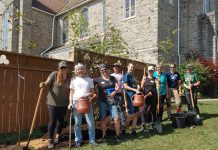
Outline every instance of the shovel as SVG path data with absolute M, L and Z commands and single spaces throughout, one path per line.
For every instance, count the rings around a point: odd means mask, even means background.
M 162 133 L 162 129 L 161 122 L 159 114 L 160 108 L 160 87 L 159 80 L 156 86 L 157 86 L 157 101 L 158 99 L 157 104 L 157 125 L 159 129 L 159 131 L 157 132 Z
M 40 101 L 42 98 L 42 96 L 44 88 L 40 88 L 40 92 L 38 97 L 37 104 L 35 109 L 34 116 L 32 121 L 31 128 L 30 130 L 28 139 L 27 144 L 24 148 L 23 146 L 23 150 L 28 150 L 28 148 L 30 141 L 33 130 L 35 124 L 36 118 L 38 112 Z

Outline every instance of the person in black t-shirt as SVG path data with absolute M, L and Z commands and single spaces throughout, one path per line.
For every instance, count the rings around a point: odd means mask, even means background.
M 171 96 L 172 98 L 171 94 L 173 93 L 173 97 L 174 96 L 177 107 L 177 110 L 175 111 L 180 112 L 181 110 L 181 82 L 180 75 L 177 71 L 176 73 L 176 68 L 175 64 L 171 64 L 170 67 L 170 72 L 169 72 L 166 74 L 167 78 L 168 88 L 169 86 L 168 90 L 169 96 L 167 100 L 167 108 L 168 118 L 170 118 L 171 114 Z
M 143 76 L 141 83 L 141 86 L 143 90 L 143 93 L 146 97 L 144 106 L 142 107 L 140 113 L 141 111 L 141 121 L 143 126 L 144 126 L 146 120 L 146 123 L 148 122 L 147 117 L 145 121 L 144 115 L 146 111 L 148 115 L 149 114 L 151 113 L 152 117 L 152 123 L 154 123 L 154 126 L 157 131 L 157 132 L 161 133 L 162 131 L 162 127 L 160 123 L 158 122 L 157 121 L 157 116 L 156 112 L 157 104 L 157 94 L 156 85 L 158 81 L 153 75 L 154 68 L 153 66 L 149 66 L 148 69 L 148 74 L 147 76 Z M 150 107 L 150 111 L 149 112 L 148 107 Z M 146 116 L 148 116 L 147 114 Z
M 103 136 L 101 140 L 104 142 L 107 140 L 106 133 L 106 129 L 107 129 L 106 125 L 107 117 L 107 110 L 109 110 L 110 114 L 114 121 L 116 135 L 115 138 L 116 141 L 119 142 L 121 141 L 120 136 L 120 118 L 119 118 L 117 106 L 114 98 L 116 94 L 119 90 L 119 88 L 117 80 L 112 76 L 110 76 L 107 66 L 105 64 L 101 64 L 99 67 L 99 69 L 101 73 L 101 77 L 98 77 L 94 79 L 94 84 L 97 85 L 98 90 L 98 94 L 100 113 L 101 120 L 102 132 Z

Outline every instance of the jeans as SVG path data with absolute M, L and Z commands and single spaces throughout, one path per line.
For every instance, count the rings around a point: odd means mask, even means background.
M 48 126 L 48 133 L 49 139 L 53 139 L 54 132 L 56 127 L 56 123 L 57 125 L 57 134 L 61 134 L 64 121 L 65 116 L 67 109 L 67 107 L 59 107 L 51 105 L 48 105 L 49 114 L 50 120 Z
M 132 101 L 132 96 L 136 93 L 134 92 L 130 91 L 132 92 L 126 92 L 127 103 L 128 111 L 129 109 L 128 113 L 131 114 L 133 114 L 139 112 L 139 107 L 137 107 L 133 106 Z
M 73 114 L 75 122 L 74 128 L 75 134 L 75 142 L 77 143 L 81 143 L 82 141 L 81 124 L 82 126 L 82 116 L 85 115 L 86 121 L 88 125 L 89 142 L 91 143 L 95 142 L 95 125 L 93 112 L 93 108 L 91 104 L 90 105 L 90 110 L 89 112 L 85 114 L 81 114 L 77 113 L 77 111 L 74 107 L 73 112 Z
M 122 100 L 122 93 L 117 93 L 115 97 L 117 107 L 119 116 L 121 120 L 121 125 L 124 126 L 125 125 L 125 121 L 124 110 Z
M 185 94 L 187 102 L 188 109 L 189 111 L 193 110 L 191 98 L 190 92 L 191 91 L 187 90 L 186 89 Z M 196 109 L 196 113 L 199 114 L 200 113 L 197 103 L 197 92 L 194 90 L 192 90 L 193 99 L 194 103 L 194 108 Z
M 103 119 L 107 117 L 108 115 L 107 116 L 108 109 L 112 118 L 117 118 L 119 116 L 118 113 L 117 104 L 116 106 L 114 101 L 110 101 L 108 100 L 106 101 L 99 101 L 100 114 L 100 118 Z

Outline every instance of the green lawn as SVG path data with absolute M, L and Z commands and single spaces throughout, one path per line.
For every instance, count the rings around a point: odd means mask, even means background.
M 203 121 L 203 125 L 197 127 L 191 130 L 188 127 L 183 129 L 178 129 L 172 128 L 171 122 L 163 122 L 163 134 L 157 134 L 153 131 L 138 132 L 138 137 L 136 138 L 131 137 L 131 134 L 127 134 L 127 135 L 120 144 L 116 144 L 113 139 L 113 137 L 105 144 L 101 144 L 95 149 L 98 150 L 140 150 L 144 149 L 171 150 L 173 149 L 182 150 L 186 149 L 191 150 L 218 150 L 218 101 L 213 101 L 209 102 L 200 102 L 199 105 L 202 117 L 204 117 Z M 83 150 L 92 149 L 90 145 L 86 144 L 79 149 Z M 66 147 L 62 150 L 67 149 Z

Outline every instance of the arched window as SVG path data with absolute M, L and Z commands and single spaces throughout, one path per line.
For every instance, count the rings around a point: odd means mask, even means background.
M 6 9 L 3 15 L 3 27 L 2 42 L 3 50 L 7 50 L 8 46 L 8 42 L 9 38 L 8 40 L 9 25 L 9 11 L 10 10 Z
M 69 41 L 69 25 L 67 17 L 66 16 L 63 20 L 62 29 L 62 43 L 65 43 Z
M 84 19 L 87 23 L 88 24 L 89 24 L 88 13 L 88 8 L 84 8 L 82 11 L 82 16 L 83 14 Z M 82 38 L 85 37 L 89 36 L 88 35 L 88 25 L 87 25 L 82 32 L 81 35 Z

